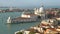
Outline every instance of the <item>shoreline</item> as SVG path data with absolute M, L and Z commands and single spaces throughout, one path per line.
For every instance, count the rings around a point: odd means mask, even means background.
M 1 13 L 6 12 L 23 12 L 26 11 L 24 12 L 31 11 L 35 11 L 32 9 L 22 9 L 14 8 L 16 9 L 12 8 L 8 8 L 10 9 L 0 9 L 0 12 L 3 12 Z M 60 11 L 60 8 L 47 8 L 43 10 L 46 11 L 57 11 L 55 10 Z
M 47 23 L 42 23 L 42 22 L 35 26 L 32 26 L 29 29 L 22 30 L 15 32 L 15 34 L 18 34 L 18 33 L 26 33 L 26 34 L 30 34 L 31 33 L 32 34 L 33 33 L 33 34 L 45 34 L 50 31 L 49 30 L 51 30 L 52 33 L 59 33 L 60 32 L 60 29 L 59 28 L 60 28 L 60 26 L 56 24 L 57 26 L 54 27 L 53 22 L 52 25 L 48 25 L 48 24 L 51 24 L 47 22 Z M 48 19 L 48 20 L 55 20 L 55 19 Z M 46 32 L 46 31 L 48 31 Z M 44 22 L 44 21 L 43 22 Z M 48 23 L 48 24 L 47 23 Z M 49 29 L 49 30 L 48 29 Z M 53 32 L 54 31 L 54 32 Z

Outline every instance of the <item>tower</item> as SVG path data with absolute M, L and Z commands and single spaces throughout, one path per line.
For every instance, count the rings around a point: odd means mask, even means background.
M 45 12 L 43 6 L 43 4 L 39 9 L 35 9 L 34 15 L 35 14 L 41 17 L 41 19 L 45 19 Z
M 37 15 L 39 10 L 37 8 L 33 9 L 35 10 L 34 13 L 35 14 Z
M 45 19 L 45 12 L 42 4 L 41 7 L 39 9 L 35 8 L 34 14 L 35 14 L 41 17 L 41 19 Z
M 43 5 L 39 8 L 39 11 L 38 13 L 41 17 L 44 13 L 44 10 Z
M 45 15 L 44 6 L 42 5 L 39 9 L 39 16 L 41 16 L 41 19 L 45 19 Z

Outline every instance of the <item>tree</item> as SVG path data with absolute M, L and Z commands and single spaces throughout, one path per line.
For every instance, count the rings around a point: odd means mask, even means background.
M 30 31 L 30 33 L 28 34 L 35 34 L 35 32 L 34 31 Z
M 15 33 L 18 34 L 24 34 L 21 32 L 17 32 L 19 33 Z

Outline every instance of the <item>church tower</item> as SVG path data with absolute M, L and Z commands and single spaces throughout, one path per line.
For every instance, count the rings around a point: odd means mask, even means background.
M 37 8 L 33 9 L 35 10 L 34 13 L 35 14 L 37 15 L 39 10 Z
M 43 4 L 39 9 L 35 9 L 35 13 L 33 13 L 41 17 L 41 19 L 45 19 L 45 12 L 43 6 Z

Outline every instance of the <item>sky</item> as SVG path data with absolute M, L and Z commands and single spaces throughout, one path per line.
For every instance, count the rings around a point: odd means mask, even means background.
M 37 7 L 41 6 L 42 3 L 44 6 L 60 6 L 60 0 L 0 0 L 0 6 L 9 6 L 22 7 Z

